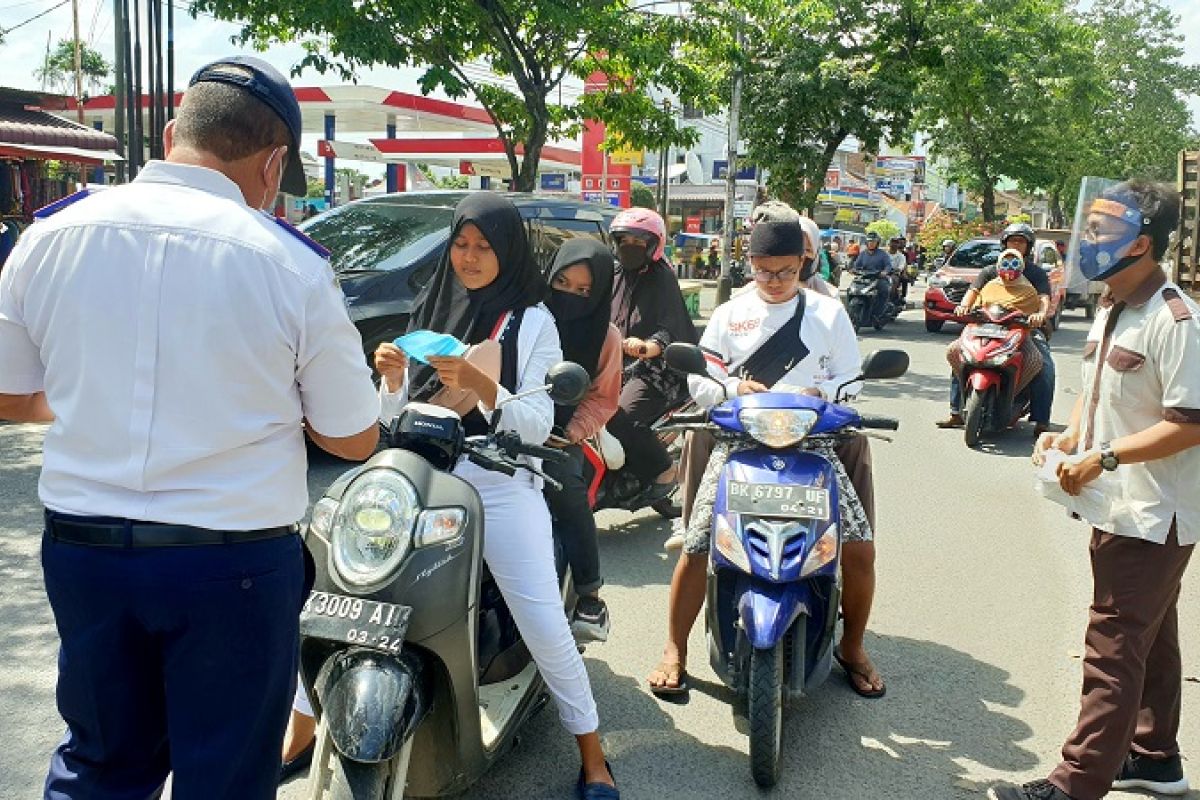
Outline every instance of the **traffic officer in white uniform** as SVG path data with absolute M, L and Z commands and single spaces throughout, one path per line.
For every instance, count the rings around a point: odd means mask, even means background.
M 1181 715 L 1182 667 L 1176 607 L 1183 576 L 1200 535 L 1200 495 L 1196 490 L 1200 464 L 1200 308 L 1165 276 L 1159 265 L 1179 216 L 1179 194 L 1170 186 L 1130 180 L 1109 190 L 1092 204 L 1080 242 L 1080 268 L 1086 277 L 1107 283 L 1109 305 L 1098 313 L 1084 351 L 1083 389 L 1066 432 L 1041 438 L 1034 460 L 1043 464 L 1047 448 L 1080 455 L 1057 468 L 1062 488 L 1074 496 L 1106 470 L 1114 473 L 1111 512 L 1088 511 L 1106 517 L 1086 520 L 1093 528 L 1090 546 L 1094 593 L 1085 640 L 1082 704 L 1077 726 L 1062 748 L 1062 760 L 1046 780 L 991 789 L 994 800 L 1097 800 L 1114 789 L 1146 789 L 1161 794 L 1180 795 L 1188 792 L 1177 739 Z
M 302 194 L 300 109 L 286 78 L 261 60 L 234 56 L 198 70 L 166 135 L 166 162 L 152 161 L 132 183 L 77 200 L 29 228 L 0 276 L 0 419 L 49 422 L 39 494 L 46 508 L 42 558 L 46 588 L 61 640 L 57 701 L 69 730 L 52 757 L 45 798 L 155 798 L 171 771 L 175 800 L 252 800 L 275 796 L 282 737 L 296 680 L 298 612 L 310 581 L 295 524 L 307 508 L 305 431 L 319 446 L 346 458 L 366 458 L 376 446 L 379 405 L 360 343 L 320 247 L 266 214 L 280 188 Z

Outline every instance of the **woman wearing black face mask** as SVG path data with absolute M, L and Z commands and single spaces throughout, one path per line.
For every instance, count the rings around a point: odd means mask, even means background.
M 582 365 L 593 379 L 584 399 L 577 406 L 555 406 L 555 435 L 548 443 L 564 448 L 571 458 L 568 463 L 543 462 L 543 469 L 562 484 L 562 490 L 544 492 L 554 522 L 555 538 L 562 543 L 580 598 L 570 625 L 577 641 L 606 641 L 610 625 L 607 607 L 598 595 L 603 582 L 600 574 L 597 530 L 584 477 L 584 454 L 579 442 L 594 435 L 607 423 L 617 409 L 621 385 L 622 358 L 621 335 L 610 322 L 614 262 L 611 252 L 600 242 L 591 238 L 570 240 L 560 248 L 547 276 L 551 291 L 545 301 L 555 318 L 565 359 Z
M 626 452 L 626 467 L 648 488 L 643 498 L 650 504 L 670 494 L 676 478 L 672 459 L 649 426 L 669 409 L 682 404 L 688 397 L 685 376 L 669 368 L 661 357 L 666 347 L 673 342 L 697 343 L 698 336 L 686 308 L 675 274 L 664 256 L 666 230 L 662 218 L 651 210 L 631 207 L 617 216 L 610 227 L 620 264 L 613 284 L 612 321 L 624 338 L 623 347 L 625 358 L 624 384 L 618 410 L 608 424 L 608 431 L 620 440 Z

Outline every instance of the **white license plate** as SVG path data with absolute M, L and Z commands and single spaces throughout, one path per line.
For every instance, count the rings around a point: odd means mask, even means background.
M 735 481 L 728 481 L 727 486 L 727 507 L 729 511 L 769 517 L 828 520 L 830 513 L 829 493 L 827 489 L 798 485 L 762 484 Z
M 1009 334 L 1009 330 L 1003 326 L 995 324 L 985 324 L 976 326 L 972 332 L 976 336 L 981 338 L 1002 339 L 1007 338 Z

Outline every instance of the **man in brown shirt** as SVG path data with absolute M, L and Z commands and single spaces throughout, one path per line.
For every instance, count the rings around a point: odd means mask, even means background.
M 1087 511 L 1093 530 L 1090 546 L 1094 591 L 1085 641 L 1082 704 L 1077 726 L 1062 748 L 1062 761 L 1045 780 L 990 789 L 992 800 L 1097 800 L 1113 789 L 1147 789 L 1161 794 L 1182 795 L 1189 791 L 1176 740 L 1180 722 L 1182 673 L 1176 606 L 1184 573 L 1200 533 L 1200 498 L 1195 490 L 1200 467 L 1200 308 L 1167 280 L 1159 264 L 1179 215 L 1179 196 L 1170 186 L 1130 180 L 1108 191 L 1092 205 L 1081 239 L 1081 272 L 1108 285 L 1107 306 L 1099 311 L 1084 352 L 1082 393 L 1065 432 L 1041 437 L 1033 458 L 1041 465 L 1049 449 L 1072 455 L 1057 470 L 1063 490 L 1074 496 L 1106 470 L 1116 474 L 1109 508 Z

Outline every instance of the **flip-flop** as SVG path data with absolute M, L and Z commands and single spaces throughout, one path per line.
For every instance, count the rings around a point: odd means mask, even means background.
M 653 669 L 651 674 L 662 673 L 669 679 L 674 674 L 677 686 L 649 684 L 649 690 L 656 696 L 662 697 L 677 696 L 689 691 L 686 669 L 680 663 L 662 661 Z
M 870 676 L 842 658 L 835 648 L 832 656 L 845 674 L 849 685 L 856 694 L 868 699 L 875 699 L 882 698 L 886 693 L 886 684 L 877 689 L 862 689 L 854 679 L 858 677 L 869 683 Z

